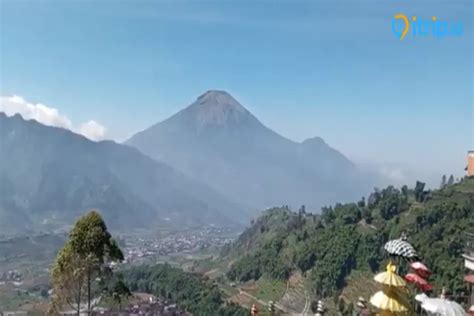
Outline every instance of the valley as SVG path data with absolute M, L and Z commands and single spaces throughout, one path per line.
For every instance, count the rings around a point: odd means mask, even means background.
M 459 182 L 448 185 L 439 190 L 427 191 L 418 184 L 414 189 L 389 187 L 372 192 L 367 200 L 324 208 L 321 215 L 306 212 L 302 206 L 297 213 L 286 207 L 268 209 L 242 232 L 235 228 L 210 226 L 199 229 L 177 230 L 163 229 L 159 235 L 141 234 L 116 234 L 117 241 L 124 254 L 124 261 L 115 268 L 123 272 L 137 293 L 147 292 L 159 297 L 161 292 L 152 291 L 127 273 L 154 273 L 152 269 L 173 268 L 177 276 L 188 273 L 207 286 L 218 288 L 223 301 L 236 304 L 248 309 L 254 305 L 265 311 L 272 300 L 276 309 L 283 313 L 309 313 L 316 300 L 323 300 L 328 311 L 347 310 L 360 296 L 368 297 L 378 288 L 371 278 L 377 270 L 381 270 L 389 258 L 380 250 L 386 241 L 405 232 L 435 274 L 432 280 L 436 292 L 447 286 L 458 300 L 465 300 L 466 286 L 462 279 L 464 239 L 458 232 L 468 231 L 473 226 L 474 179 L 466 178 Z M 4 299 L 0 308 L 43 312 L 49 303 L 49 269 L 58 250 L 67 238 L 66 233 L 53 233 L 30 236 L 3 237 L 0 243 L 3 282 L 0 286 Z M 177 304 L 186 304 L 176 295 Z M 189 304 L 188 308 L 199 308 Z
M 48 305 L 51 292 L 50 281 L 50 269 L 59 249 L 63 246 L 67 238 L 67 232 L 58 232 L 29 235 L 3 236 L 0 240 L 0 298 L 0 310 L 27 310 L 40 312 L 45 310 Z M 124 261 L 118 265 L 120 269 L 137 265 L 167 263 L 188 270 L 200 262 L 208 261 L 218 254 L 222 246 L 231 242 L 239 234 L 233 227 L 203 227 L 199 229 L 177 230 L 162 230 L 159 235 L 144 234 L 136 235 L 129 235 L 117 234 L 117 240 L 124 253 Z

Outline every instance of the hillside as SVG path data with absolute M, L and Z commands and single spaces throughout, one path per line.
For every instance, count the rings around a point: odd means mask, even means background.
M 313 297 L 329 297 L 338 294 L 352 295 L 357 288 L 372 287 L 371 275 L 383 268 L 387 259 L 386 253 L 382 250 L 384 243 L 390 239 L 398 238 L 402 232 L 408 233 L 408 242 L 412 243 L 425 263 L 432 269 L 433 275 L 430 279 L 438 292 L 443 285 L 456 294 L 466 290 L 463 281 L 463 261 L 461 254 L 464 246 L 463 233 L 474 229 L 474 178 L 465 178 L 459 183 L 430 192 L 424 190 L 420 184 L 413 190 L 409 190 L 406 186 L 400 189 L 390 187 L 372 192 L 367 201 L 363 199 L 356 203 L 338 204 L 333 207 L 325 207 L 321 215 L 308 214 L 302 209 L 296 213 L 284 207 L 268 210 L 259 218 L 229 247 L 223 250 L 223 256 L 235 260 L 227 273 L 229 280 L 244 281 L 261 278 L 286 279 L 295 272 L 302 272 L 308 282 Z
M 235 304 L 226 302 L 224 293 L 212 282 L 197 275 L 184 272 L 179 269 L 166 264 L 159 264 L 152 266 L 136 266 L 124 271 L 123 272 L 125 284 L 133 291 L 137 291 L 151 293 L 160 297 L 165 297 L 173 300 L 182 308 L 196 315 L 223 316 L 230 315 L 237 316 L 249 315 L 247 310 Z
M 189 176 L 204 182 L 230 199 L 246 205 L 254 209 L 260 209 L 275 205 L 298 205 L 303 202 L 310 209 L 317 210 L 323 205 L 356 198 L 373 186 L 375 178 L 363 173 L 347 158 L 318 137 L 313 138 L 300 143 L 285 138 L 264 125 L 249 111 L 227 92 L 211 90 L 198 97 L 195 102 L 169 118 L 152 126 L 130 138 L 126 143 L 137 148 L 144 153 L 177 169 Z
M 113 228 L 127 229 L 134 228 L 150 228 L 156 225 L 199 225 L 205 223 L 228 223 L 238 218 L 241 208 L 207 186 L 189 178 L 165 164 L 153 160 L 133 148 L 110 141 L 94 142 L 64 129 L 45 126 L 33 120 L 25 121 L 18 115 L 7 117 L 4 113 L 0 113 L 0 215 L 0 232 L 5 233 L 32 230 L 46 230 L 60 228 L 90 208 L 98 208 Z

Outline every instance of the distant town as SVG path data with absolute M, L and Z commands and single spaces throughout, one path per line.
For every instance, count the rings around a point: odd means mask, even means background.
M 140 236 L 134 237 L 127 236 L 127 237 L 122 236 L 121 239 L 124 244 L 123 249 L 125 257 L 124 263 L 139 263 L 165 256 L 176 254 L 190 254 L 210 252 L 220 249 L 223 245 L 231 243 L 235 238 L 235 234 L 233 230 L 229 228 L 207 227 L 203 227 L 202 229 L 182 232 L 173 233 L 164 237 L 144 237 Z

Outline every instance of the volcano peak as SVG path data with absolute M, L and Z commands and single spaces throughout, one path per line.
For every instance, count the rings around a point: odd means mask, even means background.
M 198 97 L 195 103 L 197 103 L 201 106 L 208 106 L 217 107 L 230 108 L 238 110 L 245 110 L 245 108 L 234 98 L 227 92 L 222 90 L 208 90 L 203 94 Z
M 251 117 L 253 119 L 252 114 L 247 110 L 234 98 L 226 91 L 218 90 L 208 90 L 197 98 L 195 102 L 188 107 L 184 112 L 192 113 L 192 117 L 197 121 L 199 126 L 208 125 L 225 125 L 248 121 Z

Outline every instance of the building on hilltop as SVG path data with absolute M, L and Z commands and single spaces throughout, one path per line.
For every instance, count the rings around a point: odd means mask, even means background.
M 470 176 L 474 176 L 474 150 L 470 150 L 472 151 L 468 151 L 467 166 L 466 168 L 467 172 L 467 176 L 472 177 Z

